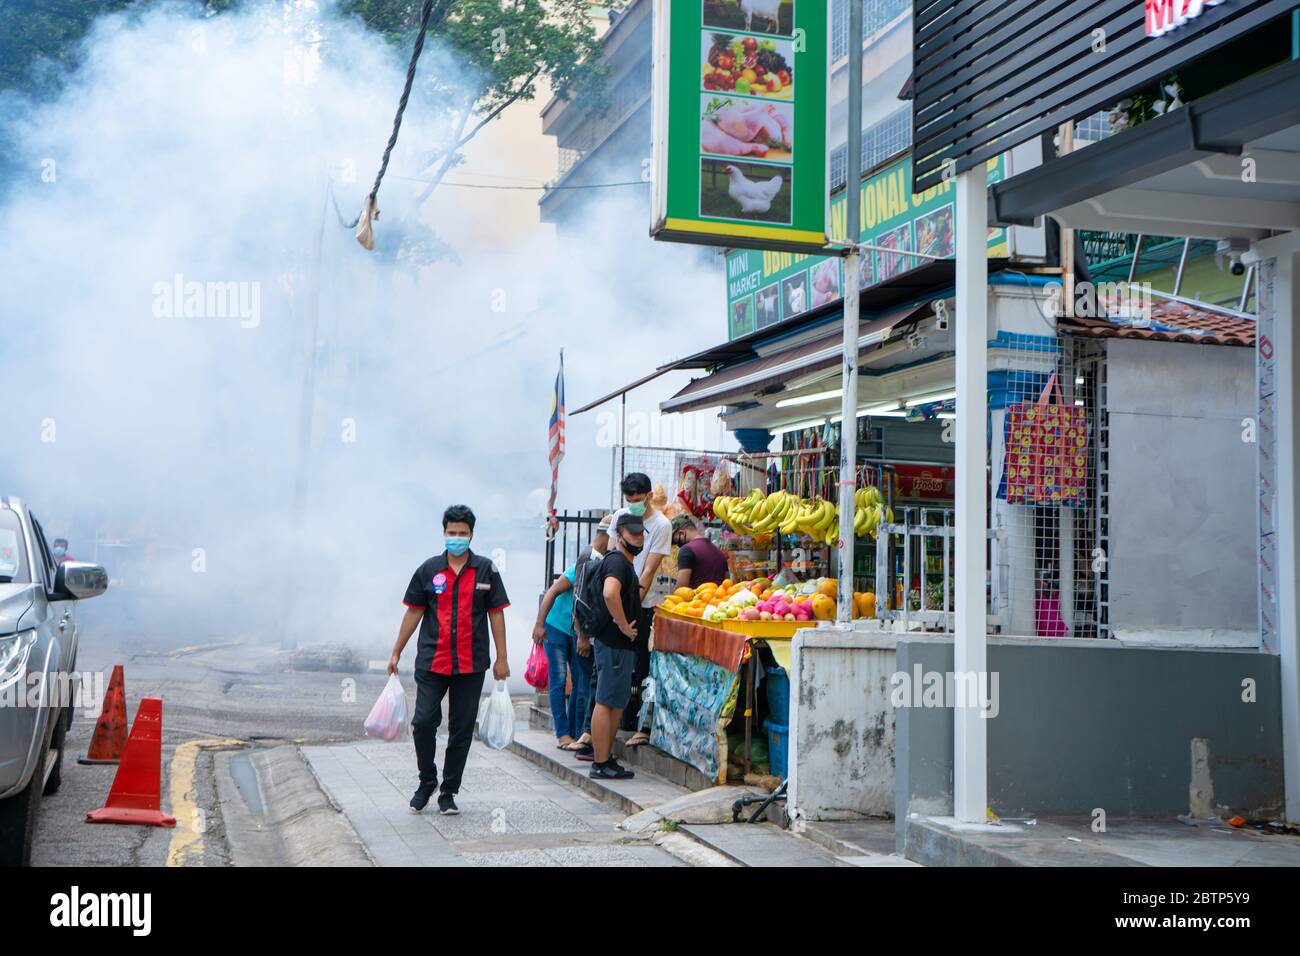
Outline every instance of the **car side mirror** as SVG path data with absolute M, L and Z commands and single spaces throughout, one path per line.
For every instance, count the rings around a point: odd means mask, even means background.
M 68 561 L 59 565 L 56 572 L 54 586 L 54 598 L 60 600 L 77 600 L 94 597 L 104 593 L 108 586 L 108 576 L 104 567 L 93 563 L 74 561 Z

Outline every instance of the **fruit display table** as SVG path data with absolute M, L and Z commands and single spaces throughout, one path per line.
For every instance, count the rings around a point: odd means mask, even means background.
M 788 634 L 761 637 L 741 632 L 739 624 L 768 622 L 726 622 L 731 628 L 678 617 L 661 611 L 656 615 L 650 668 L 655 687 L 655 702 L 651 732 L 651 745 L 691 765 L 719 783 L 726 783 L 727 748 L 725 727 L 733 718 L 738 699 L 744 708 L 746 748 L 745 769 L 748 773 L 748 746 L 752 736 L 755 684 L 755 642 L 767 641 L 788 670 L 790 640 L 796 628 L 793 624 L 787 626 Z

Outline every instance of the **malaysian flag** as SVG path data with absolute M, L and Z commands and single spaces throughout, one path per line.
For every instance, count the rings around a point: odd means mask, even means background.
M 558 469 L 565 452 L 565 409 L 563 351 L 560 351 L 560 367 L 555 381 L 549 425 L 548 450 L 548 458 L 551 468 L 551 487 L 548 508 L 548 525 L 554 530 L 556 523 L 556 502 L 558 486 Z

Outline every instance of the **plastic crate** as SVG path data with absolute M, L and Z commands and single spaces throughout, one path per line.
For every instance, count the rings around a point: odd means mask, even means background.
M 781 621 L 746 621 L 735 619 L 730 619 L 720 623 L 724 629 L 744 634 L 751 637 L 762 638 L 792 638 L 797 630 L 801 628 L 816 626 L 816 621 L 793 622 Z

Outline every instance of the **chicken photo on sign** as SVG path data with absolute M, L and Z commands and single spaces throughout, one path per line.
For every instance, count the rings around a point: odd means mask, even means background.
M 757 326 L 763 328 L 780 320 L 779 287 L 776 282 L 755 293 Z
M 748 32 L 791 36 L 793 31 L 794 17 L 794 0 L 703 0 L 703 23 L 706 28 L 741 30 Z
M 700 193 L 700 216 L 791 224 L 792 169 L 788 166 L 771 166 L 754 163 L 728 162 L 705 158 L 701 164 Z
M 807 311 L 810 307 L 808 303 L 808 270 L 802 270 L 796 274 L 783 279 L 781 283 L 782 303 L 782 319 L 790 318 Z

